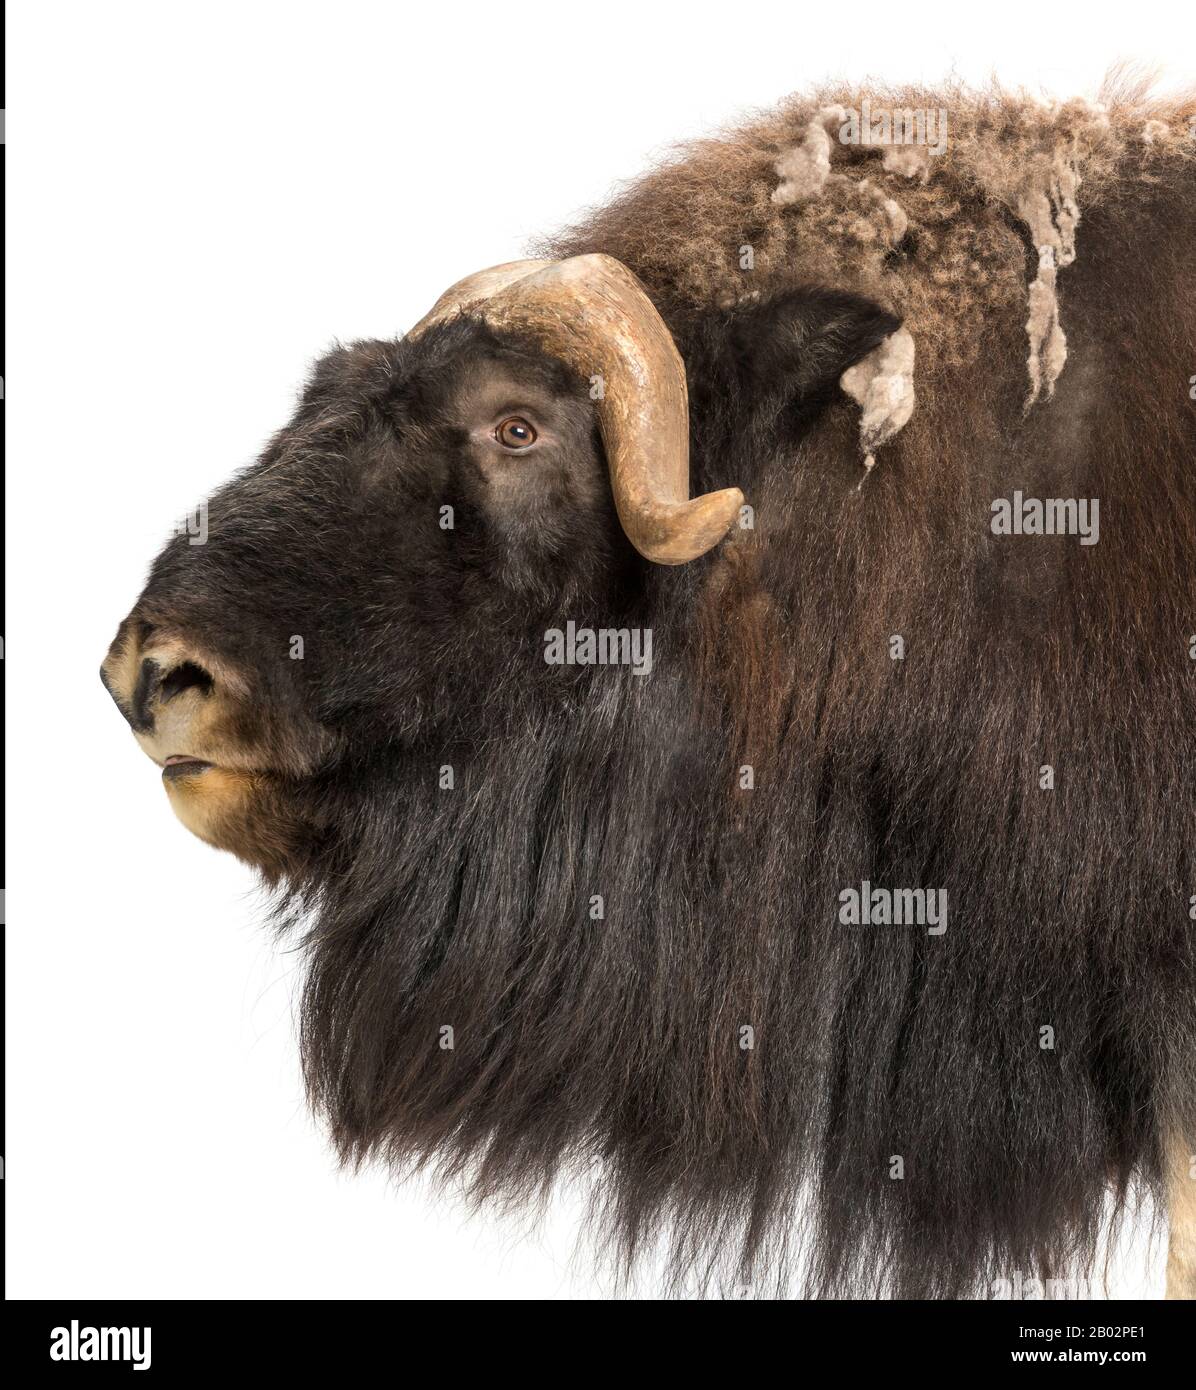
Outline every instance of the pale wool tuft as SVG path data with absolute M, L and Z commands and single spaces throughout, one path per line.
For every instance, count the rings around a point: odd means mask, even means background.
M 930 174 L 930 149 L 925 146 L 902 144 L 896 144 L 885 147 L 882 163 L 883 171 L 894 173 L 911 179 L 918 178 L 921 183 L 926 183 Z
M 908 216 L 898 203 L 868 179 L 863 179 L 856 185 L 857 189 L 877 205 L 884 214 L 889 243 L 894 246 L 898 245 L 905 235 L 909 225 Z
M 847 113 L 842 106 L 826 106 L 821 109 L 807 125 L 803 142 L 776 161 L 774 169 L 781 181 L 771 195 L 772 202 L 781 206 L 811 201 L 824 191 L 828 183 L 847 184 L 852 181 L 830 171 L 834 144 L 828 127 L 843 125 Z M 882 160 L 882 170 L 926 182 L 930 173 L 929 152 L 925 146 L 886 146 Z M 908 216 L 901 207 L 867 179 L 862 179 L 854 186 L 873 201 L 884 214 L 890 244 L 896 245 L 904 236 L 909 224 Z
M 1029 347 L 1027 365 L 1031 385 L 1025 408 L 1032 406 L 1044 389 L 1049 399 L 1067 359 L 1067 342 L 1060 323 L 1057 289 L 1058 270 L 1074 262 L 1076 253 L 1076 231 L 1080 218 L 1077 196 L 1080 178 L 1073 164 L 1058 155 L 1046 176 L 1040 177 L 1038 186 L 1026 188 L 1017 203 L 1017 215 L 1027 226 L 1038 252 L 1038 273 L 1028 292 L 1029 315 L 1026 324 Z
M 858 363 L 844 372 L 840 379 L 841 388 L 861 406 L 860 439 L 865 456 L 864 467 L 869 471 L 875 464 L 874 451 L 889 440 L 907 423 L 913 412 L 916 400 L 913 379 L 915 356 L 915 342 L 909 331 L 903 328 L 893 333 Z
M 807 201 L 821 192 L 830 175 L 832 144 L 827 128 L 829 124 L 842 125 L 848 117 L 842 106 L 829 106 L 821 109 L 807 125 L 803 143 L 777 160 L 775 170 L 782 181 L 771 195 L 773 203 L 784 205 Z

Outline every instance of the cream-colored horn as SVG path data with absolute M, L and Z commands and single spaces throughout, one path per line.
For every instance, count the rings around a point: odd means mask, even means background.
M 493 327 L 526 337 L 600 387 L 596 407 L 618 516 L 631 543 L 649 560 L 664 564 L 682 564 L 710 550 L 732 526 L 744 501 L 739 488 L 729 488 L 689 499 L 688 406 L 684 365 L 665 324 L 634 275 L 615 258 L 592 253 L 556 262 L 516 261 L 479 272 L 453 285 L 411 332 L 417 333 L 460 312 L 475 310 Z
M 432 308 L 410 331 L 409 336 L 417 335 L 432 325 L 446 320 L 461 312 L 466 312 L 477 307 L 502 290 L 533 272 L 552 266 L 553 261 L 528 259 L 504 263 L 472 274 L 455 283 L 440 296 Z

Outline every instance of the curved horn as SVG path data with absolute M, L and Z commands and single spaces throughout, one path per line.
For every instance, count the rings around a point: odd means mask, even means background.
M 588 378 L 601 377 L 603 390 L 596 404 L 617 512 L 628 539 L 648 560 L 664 564 L 682 564 L 708 551 L 728 532 L 744 502 L 741 490 L 733 487 L 689 499 L 688 408 L 684 366 L 665 324 L 635 277 L 617 259 L 592 253 L 557 262 L 527 261 L 507 263 L 465 278 L 444 294 L 413 333 L 464 310 L 479 308 L 490 325 L 526 336 Z
M 458 313 L 475 308 L 505 288 L 533 272 L 554 265 L 553 261 L 529 259 L 504 263 L 472 274 L 456 282 L 440 296 L 432 308 L 410 331 L 408 336 L 414 336 L 432 325 L 446 320 Z

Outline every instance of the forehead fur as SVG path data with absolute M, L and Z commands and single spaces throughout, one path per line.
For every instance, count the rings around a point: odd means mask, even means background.
M 520 383 L 547 395 L 581 395 L 581 383 L 566 366 L 514 335 L 496 332 L 478 316 L 463 315 L 433 327 L 414 339 L 360 341 L 336 346 L 317 362 L 302 396 L 296 424 L 344 423 L 349 418 L 383 408 L 421 407 L 428 412 L 445 407 L 464 386 L 475 384 L 483 371 Z

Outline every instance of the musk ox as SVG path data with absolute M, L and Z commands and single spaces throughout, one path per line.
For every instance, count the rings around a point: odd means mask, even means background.
M 588 1175 L 596 1227 L 621 1270 L 663 1245 L 672 1290 L 703 1294 L 731 1279 L 762 1294 L 988 1296 L 1004 1279 L 1066 1279 L 1091 1269 L 1105 1223 L 1151 1197 L 1170 1215 L 1169 1292 L 1196 1292 L 1196 777 L 1196 102 L 1121 88 L 1097 103 L 1048 104 L 995 91 L 820 91 L 679 153 L 527 260 L 468 276 L 403 339 L 340 346 L 318 363 L 288 426 L 207 505 L 206 534 L 171 538 L 107 655 L 103 677 L 187 828 L 259 869 L 307 953 L 301 1045 L 310 1095 L 345 1160 L 429 1168 L 483 1197 L 535 1201 L 565 1172 Z

